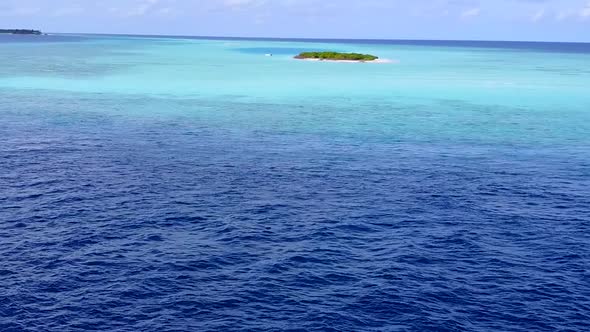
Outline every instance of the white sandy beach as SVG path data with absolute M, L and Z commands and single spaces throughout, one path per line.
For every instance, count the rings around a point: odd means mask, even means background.
M 375 63 L 379 64 L 394 63 L 399 63 L 399 61 L 397 60 L 385 59 L 378 59 L 371 61 L 350 60 L 338 60 L 318 59 L 299 59 L 295 58 L 295 60 L 304 61 L 325 62 L 349 63 Z

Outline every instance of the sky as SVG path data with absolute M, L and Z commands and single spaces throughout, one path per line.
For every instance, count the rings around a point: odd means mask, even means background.
M 0 28 L 33 28 L 50 32 L 142 34 L 250 37 L 323 38 L 399 39 L 489 40 L 564 41 L 590 42 L 590 0 L 0 0 Z

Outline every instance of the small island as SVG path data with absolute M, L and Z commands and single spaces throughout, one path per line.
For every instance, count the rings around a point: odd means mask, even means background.
M 350 53 L 328 52 L 304 52 L 294 57 L 296 59 L 307 60 L 330 61 L 341 61 L 364 62 L 370 62 L 375 61 L 379 59 L 379 57 L 373 55 L 356 53 Z
M 24 35 L 42 35 L 42 32 L 38 30 L 24 29 L 0 29 L 0 34 L 5 34 Z

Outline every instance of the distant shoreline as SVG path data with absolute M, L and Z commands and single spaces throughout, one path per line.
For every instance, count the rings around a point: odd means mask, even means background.
M 0 29 L 0 34 L 20 35 L 40 35 L 44 34 L 42 32 L 38 30 L 26 29 Z

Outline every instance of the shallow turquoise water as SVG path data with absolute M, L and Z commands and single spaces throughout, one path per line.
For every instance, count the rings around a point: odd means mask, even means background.
M 231 40 L 188 40 L 132 38 L 95 38 L 82 42 L 15 45 L 2 43 L 2 55 L 15 60 L 0 70 L 0 87 L 7 92 L 19 92 L 35 90 L 76 98 L 80 93 L 91 99 L 99 95 L 160 98 L 173 100 L 198 99 L 204 103 L 271 104 L 292 107 L 311 105 L 333 108 L 345 114 L 318 112 L 295 114 L 299 121 L 283 121 L 280 125 L 300 130 L 320 130 L 317 126 L 329 126 L 336 131 L 356 130 L 359 126 L 371 130 L 386 131 L 395 136 L 401 126 L 429 138 L 473 134 L 478 139 L 532 140 L 541 143 L 546 140 L 583 139 L 587 131 L 590 77 L 588 53 L 560 53 L 488 48 L 286 42 Z M 311 49 L 366 52 L 400 62 L 389 64 L 320 63 L 292 60 L 294 52 Z M 257 108 L 257 116 L 266 121 L 292 116 L 292 112 Z M 204 113 L 177 109 L 172 105 L 168 108 L 146 111 L 126 108 L 124 112 L 150 113 Z M 219 108 L 213 116 L 230 125 L 236 113 Z M 403 112 L 408 121 L 398 122 L 399 112 Z M 273 52 L 273 58 L 262 55 Z M 528 126 L 522 126 L 520 121 L 526 121 Z
M 509 43 L 292 41 L 84 36 L 0 37 L 0 56 L 11 61 L 0 68 L 0 229 L 2 265 L 0 271 L 0 331 L 89 330 L 138 331 L 230 330 L 415 331 L 578 331 L 590 328 L 590 288 L 588 284 L 590 213 L 590 47 L 582 45 Z M 295 53 L 309 50 L 332 50 L 371 53 L 396 62 L 381 64 L 322 63 L 293 60 Z

